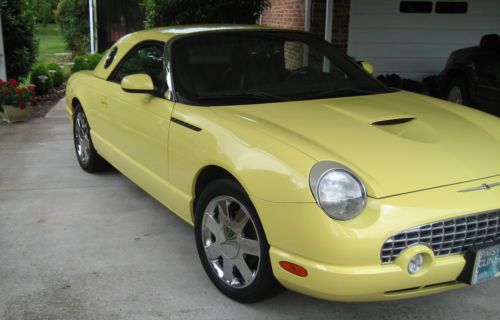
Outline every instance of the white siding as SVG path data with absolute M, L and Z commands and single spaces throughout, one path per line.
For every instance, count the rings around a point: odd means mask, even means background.
M 456 49 L 478 45 L 482 36 L 491 33 L 500 33 L 500 0 L 470 0 L 467 14 L 412 14 L 399 12 L 400 0 L 351 0 L 351 11 L 348 48 L 349 54 L 359 60 L 365 60 L 373 64 L 377 75 L 396 73 L 401 76 L 420 80 L 427 76 L 439 73 L 443 68 L 450 53 Z

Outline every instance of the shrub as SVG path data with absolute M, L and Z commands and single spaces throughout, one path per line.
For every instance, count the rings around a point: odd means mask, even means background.
M 81 56 L 77 56 L 73 59 L 73 63 L 72 72 L 76 72 L 85 70 L 89 70 L 89 65 L 86 60 L 85 57 Z
M 86 59 L 87 59 L 88 67 L 90 70 L 94 70 L 102 59 L 102 55 L 97 53 L 95 54 L 89 54 Z
M 102 58 L 102 55 L 95 53 L 97 54 L 91 54 L 84 56 L 75 56 L 73 60 L 73 66 L 71 71 L 76 72 L 86 70 L 94 70 Z
M 38 55 L 38 42 L 35 36 L 35 25 L 36 19 L 32 8 L 28 0 L 1 0 L 0 7 L 3 30 L 4 43 L 7 74 L 9 78 L 22 79 L 27 77 Z
M 81 55 L 87 52 L 90 44 L 89 29 L 88 0 L 60 0 L 58 7 L 58 21 L 60 25 L 66 45 L 67 49 L 75 54 Z
M 64 82 L 64 72 L 62 68 L 57 64 L 56 63 L 52 63 L 47 65 L 48 72 L 52 79 L 54 88 L 55 87 L 60 87 Z
M 43 95 L 47 93 L 48 93 L 49 90 L 53 88 L 53 81 L 50 75 L 46 66 L 42 64 L 39 64 L 35 66 L 31 72 L 31 83 L 35 85 L 36 87 L 36 91 L 39 95 Z
M 163 0 L 141 0 L 141 3 L 145 10 L 146 16 L 146 27 L 149 28 L 166 25 L 190 24 L 203 23 L 243 23 L 254 24 L 261 13 L 269 4 L 269 0 L 171 0 L 167 1 Z

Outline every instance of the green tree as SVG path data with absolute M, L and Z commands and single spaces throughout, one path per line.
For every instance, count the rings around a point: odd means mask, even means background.
M 90 45 L 89 26 L 89 21 L 88 0 L 60 0 L 58 7 L 58 21 L 60 25 L 67 48 L 71 52 L 76 55 L 82 55 L 89 51 L 88 50 Z
M 22 79 L 28 75 L 38 55 L 38 42 L 35 36 L 35 29 L 36 17 L 29 0 L 1 0 L 0 5 L 4 42 L 7 74 L 9 78 Z
M 44 25 L 55 22 L 55 16 L 54 12 L 57 8 L 59 0 L 30 0 L 32 8 L 34 8 L 36 13 L 37 18 L 37 22 L 41 23 Z
M 146 27 L 149 28 L 166 25 L 192 24 L 201 23 L 241 23 L 254 24 L 256 20 L 262 12 L 269 4 L 269 0 L 141 0 L 141 3 L 145 9 L 146 15 Z

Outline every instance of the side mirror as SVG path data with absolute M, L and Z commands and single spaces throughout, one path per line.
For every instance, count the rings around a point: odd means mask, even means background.
M 155 91 L 153 82 L 150 76 L 146 74 L 136 74 L 130 75 L 122 79 L 121 84 L 121 88 L 126 92 L 132 93 L 153 94 Z
M 373 74 L 375 70 L 373 65 L 371 63 L 364 61 L 362 61 L 361 64 L 364 69 L 370 74 Z

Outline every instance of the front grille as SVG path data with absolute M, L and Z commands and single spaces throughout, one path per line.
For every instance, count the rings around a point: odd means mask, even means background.
M 381 259 L 382 263 L 391 263 L 398 257 L 400 253 L 410 246 L 418 244 L 428 245 L 433 251 L 435 256 L 439 256 L 462 253 L 472 246 L 487 244 L 500 240 L 500 210 L 494 211 L 465 216 L 418 226 L 404 231 L 395 235 L 387 240 L 384 244 L 381 251 Z

